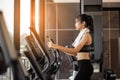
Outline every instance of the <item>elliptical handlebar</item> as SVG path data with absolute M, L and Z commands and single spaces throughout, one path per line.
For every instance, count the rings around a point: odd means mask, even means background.
M 51 39 L 48 35 L 47 38 L 48 42 L 53 42 L 54 43 L 53 39 Z
M 56 49 L 50 48 L 50 53 L 52 53 L 54 57 L 54 59 L 51 63 L 51 65 L 55 65 L 54 66 L 56 65 L 57 69 L 52 72 L 57 72 L 58 71 L 61 59 L 60 58 L 60 53 L 58 49 Z M 53 42 L 54 43 L 53 39 L 51 39 L 48 35 L 47 37 L 47 41 L 49 42 Z

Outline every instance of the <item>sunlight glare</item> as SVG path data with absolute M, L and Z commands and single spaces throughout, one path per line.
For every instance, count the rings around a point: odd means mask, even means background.
M 20 11 L 20 16 L 21 14 L 20 19 L 20 32 L 21 36 L 23 34 L 30 34 L 30 29 L 29 31 L 30 23 L 30 0 L 21 0 L 21 1 L 20 5 L 21 3 L 20 8 L 21 8 Z
M 35 0 L 35 27 L 37 32 L 39 32 L 39 0 Z

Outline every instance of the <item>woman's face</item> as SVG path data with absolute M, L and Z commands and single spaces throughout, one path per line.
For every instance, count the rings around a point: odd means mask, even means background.
M 81 22 L 79 21 L 81 20 L 75 19 L 75 24 L 76 30 L 81 30 L 82 26 Z

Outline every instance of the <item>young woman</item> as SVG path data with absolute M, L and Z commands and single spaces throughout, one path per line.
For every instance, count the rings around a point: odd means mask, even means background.
M 84 14 L 80 14 L 82 15 L 77 16 L 75 20 L 75 24 L 76 30 L 79 30 L 80 32 L 75 40 L 72 45 L 74 47 L 72 48 L 67 48 L 63 46 L 61 46 L 57 44 L 51 43 L 53 42 L 48 42 L 48 47 L 52 48 L 57 49 L 64 52 L 64 53 L 74 56 L 76 56 L 77 60 L 78 70 L 78 72 L 74 80 L 90 80 L 91 76 L 93 72 L 93 67 L 90 61 L 90 57 L 89 54 L 90 50 L 90 46 L 92 43 L 92 38 L 90 32 L 92 31 L 93 27 L 93 20 L 91 16 Z

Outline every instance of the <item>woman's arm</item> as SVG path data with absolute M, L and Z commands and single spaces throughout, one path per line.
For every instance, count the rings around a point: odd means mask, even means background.
M 48 42 L 48 47 L 52 48 L 57 49 L 71 55 L 76 56 L 77 54 L 86 43 L 88 39 L 88 35 L 89 36 L 87 32 L 82 38 L 78 45 L 79 46 L 77 46 L 74 48 L 68 48 L 55 44 L 51 42 Z
M 67 48 L 60 45 L 55 44 L 51 42 L 50 43 L 49 41 L 48 46 L 52 48 L 57 49 L 67 54 L 71 55 L 76 56 L 76 52 L 77 53 L 75 49 L 76 48 Z

